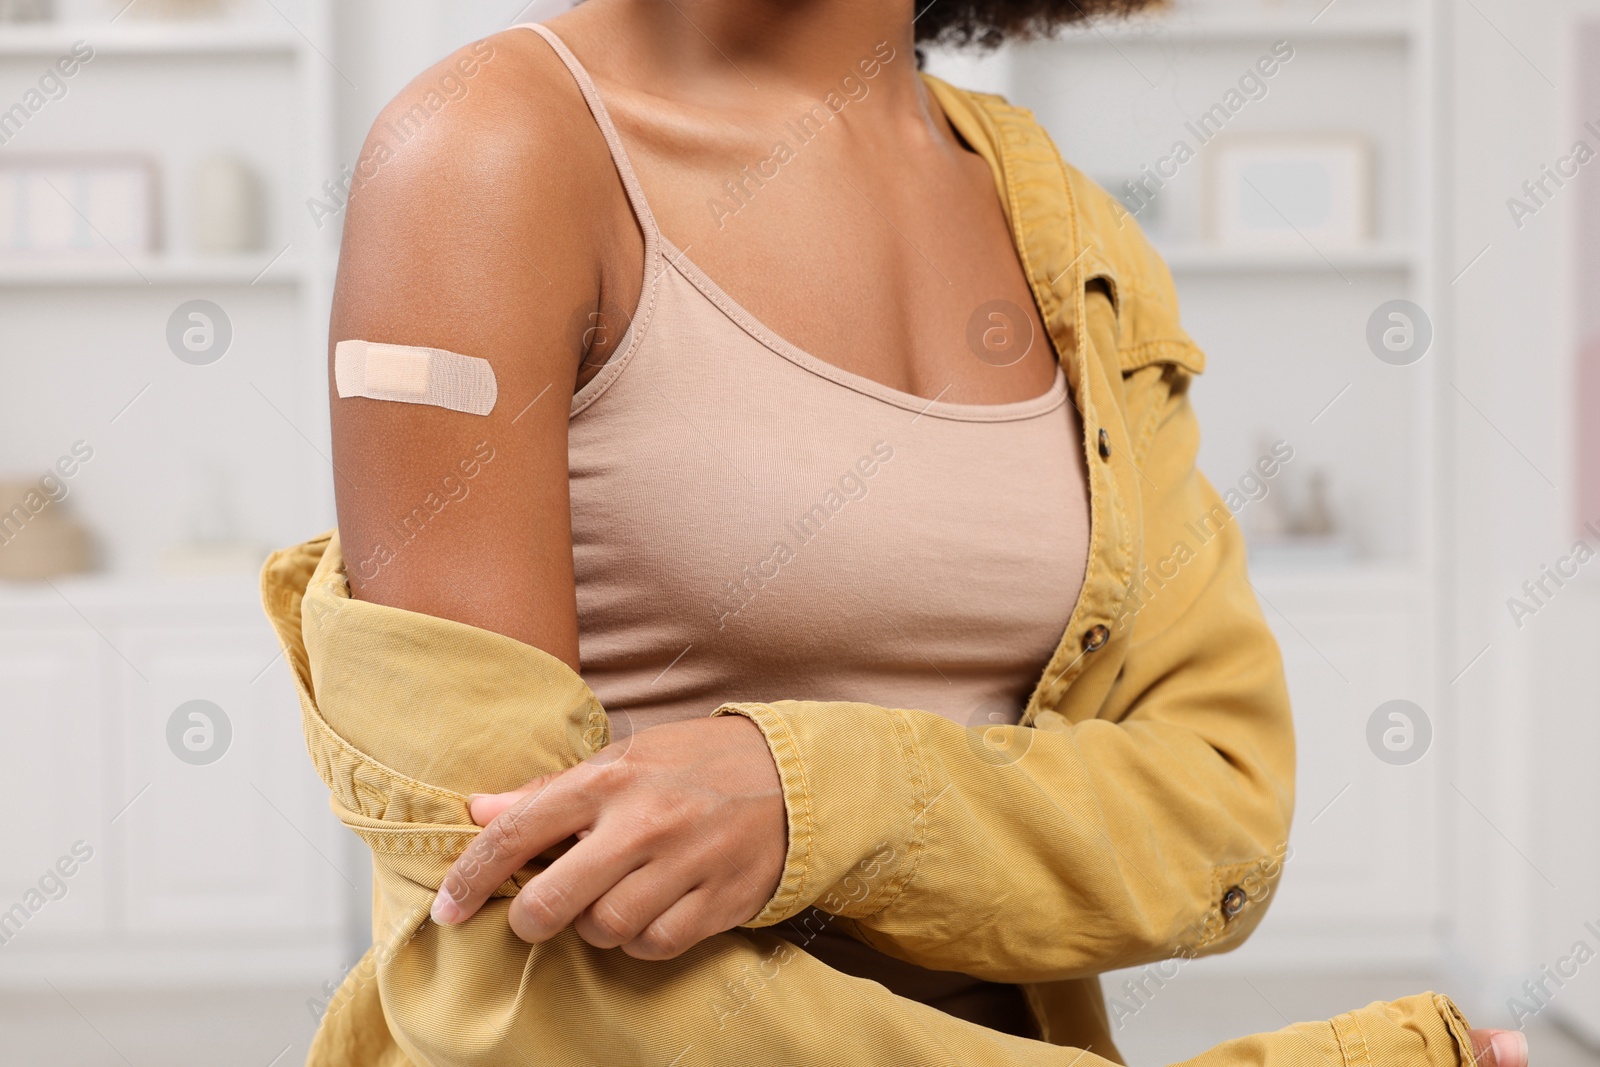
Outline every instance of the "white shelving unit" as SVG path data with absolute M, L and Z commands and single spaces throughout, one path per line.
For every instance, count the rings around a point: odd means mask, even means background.
M 0 57 L 53 57 L 67 51 L 79 40 L 88 41 L 99 55 L 157 57 L 276 56 L 296 62 L 309 47 L 309 41 L 287 24 L 157 24 L 128 22 L 121 24 L 10 24 L 0 28 Z
M 1252 566 L 1258 599 L 1280 638 L 1296 709 L 1300 758 L 1295 856 L 1262 931 L 1237 954 L 1196 965 L 1211 969 L 1427 966 L 1439 961 L 1441 751 L 1406 766 L 1385 765 L 1367 747 L 1367 719 L 1385 700 L 1407 698 L 1431 713 L 1435 733 L 1442 727 L 1435 619 L 1437 495 L 1436 408 L 1441 394 L 1444 326 L 1436 313 L 1434 351 L 1410 368 L 1382 365 L 1368 349 L 1364 331 L 1371 313 L 1388 299 L 1407 298 L 1431 310 L 1445 307 L 1431 190 L 1439 141 L 1435 101 L 1435 0 L 1309 2 L 1305 0 L 1181 0 L 1164 15 L 1087 28 L 980 60 L 936 55 L 930 67 L 953 82 L 1000 93 L 1035 112 L 1071 163 L 1108 187 L 1160 156 L 1277 41 L 1290 41 L 1295 54 L 1227 126 L 1244 132 L 1360 132 L 1372 142 L 1376 164 L 1376 239 L 1367 247 L 1341 251 L 1304 246 L 1266 250 L 1219 247 L 1203 237 L 1206 146 L 1159 192 L 1156 218 L 1140 218 L 1174 274 L 1186 326 L 1208 352 L 1210 366 L 1193 391 L 1202 426 L 1201 466 L 1217 485 L 1232 484 L 1251 467 L 1263 440 L 1288 440 L 1297 454 L 1272 492 L 1300 490 L 1313 467 L 1329 473 L 1339 514 L 1357 549 L 1349 562 L 1313 564 L 1265 558 Z
M 1414 39 L 1418 22 L 1403 4 L 1391 8 L 1347 6 L 1336 1 L 1320 9 L 1302 5 L 1291 12 L 1266 6 L 1189 5 L 1165 16 L 1138 18 L 1064 33 L 1053 45 L 1137 42 L 1175 45 L 1192 43 L 1249 42 L 1265 37 L 1355 41 L 1384 40 L 1407 44 Z
M 1235 249 L 1196 243 L 1158 244 L 1162 257 L 1174 274 L 1199 274 L 1206 273 L 1235 274 L 1288 272 L 1299 273 L 1411 273 L 1425 269 L 1422 259 L 1412 247 L 1404 244 L 1380 244 L 1366 249 L 1319 252 L 1309 248 L 1290 248 L 1270 250 Z
M 93 262 L 42 261 L 34 263 L 0 262 L 0 288 L 21 289 L 95 287 L 293 286 L 310 289 L 317 281 L 312 276 L 312 264 L 303 258 L 286 256 L 276 259 L 263 254 L 247 256 L 185 256 L 123 259 L 111 258 Z
M 0 681 L 13 696 L 4 712 L 13 743 L 0 752 L 0 798 L 31 815 L 28 829 L 0 863 L 0 913 L 11 906 L 76 839 L 96 848 L 65 900 L 45 906 L 0 953 L 0 988 L 109 984 L 198 987 L 220 983 L 305 983 L 309 994 L 351 962 L 350 903 L 364 877 L 306 759 L 292 684 L 259 606 L 255 575 L 245 570 L 215 578 L 163 577 L 159 560 L 190 538 L 200 500 L 184 497 L 199 471 L 226 488 L 237 535 L 265 545 L 290 543 L 332 523 L 325 406 L 325 348 L 337 226 L 317 230 L 304 203 L 340 172 L 333 159 L 332 22 L 328 0 L 257 0 L 234 21 L 0 24 L 0 110 L 81 40 L 95 55 L 0 151 L 0 158 L 67 153 L 140 153 L 158 165 L 160 242 L 154 255 L 110 249 L 92 260 L 0 261 L 0 359 L 7 365 L 8 395 L 0 401 L 0 470 L 34 478 L 79 438 L 94 448 L 64 503 L 95 532 L 104 570 L 47 584 L 0 584 Z M 189 231 L 189 178 L 196 160 L 219 150 L 247 159 L 267 190 L 266 241 L 257 253 L 198 254 Z M 165 731 L 175 707 L 193 698 L 215 701 L 232 719 L 232 746 L 217 763 L 193 767 L 170 752 Z M 215 301 L 232 320 L 233 347 L 212 366 L 179 362 L 165 340 L 169 316 L 191 298 Z M 39 797 L 65 795 L 72 803 L 40 805 Z

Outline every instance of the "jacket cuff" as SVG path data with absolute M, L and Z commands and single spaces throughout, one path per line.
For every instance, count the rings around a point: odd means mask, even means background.
M 1330 1020 L 1342 1067 L 1389 1067 L 1401 1063 L 1445 1067 L 1476 1067 L 1467 1023 L 1456 1006 L 1447 996 L 1428 992 L 1388 1003 L 1376 1003 Z
M 908 883 L 924 845 L 928 777 L 912 741 L 912 732 L 903 712 L 862 704 L 783 701 L 771 703 L 731 703 L 720 706 L 713 715 L 742 715 L 762 730 L 778 770 L 787 811 L 788 846 L 783 875 L 773 896 L 747 928 L 779 924 L 814 906 L 834 915 L 859 919 L 886 908 Z
M 1463 1067 L 1477 1067 L 1474 1048 L 1470 1035 L 1470 1026 L 1456 1004 L 1447 996 L 1440 994 L 1432 994 L 1434 1006 L 1444 1020 L 1445 1024 L 1457 1051 L 1457 1062 Z

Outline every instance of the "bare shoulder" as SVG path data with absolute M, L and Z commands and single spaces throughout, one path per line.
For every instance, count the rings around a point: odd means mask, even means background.
M 582 177 L 585 163 L 607 157 L 575 82 L 548 44 L 530 30 L 513 28 L 467 45 L 418 75 L 384 108 L 371 128 L 357 171 L 358 184 L 389 171 L 404 175 L 453 162 L 456 166 L 531 167 L 554 182 L 564 177 Z
M 625 206 L 604 144 L 570 75 L 547 44 L 529 30 L 508 30 L 462 48 L 415 78 L 377 115 L 353 170 L 345 238 L 393 252 L 403 243 L 409 251 L 459 256 L 469 248 L 496 260 L 514 254 L 511 274 L 551 277 L 558 270 L 569 270 L 596 248 L 597 222 L 617 214 L 609 208 Z

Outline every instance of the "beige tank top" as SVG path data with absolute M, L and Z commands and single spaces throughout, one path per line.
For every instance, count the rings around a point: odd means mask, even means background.
M 1060 367 L 1050 391 L 1032 400 L 996 405 L 960 405 L 917 397 L 832 366 L 796 348 L 755 320 L 660 232 L 593 80 L 555 33 L 533 23 L 575 77 L 612 154 L 645 240 L 644 286 L 628 331 L 605 368 L 572 398 L 569 467 L 582 676 L 611 715 L 616 735 L 669 721 L 708 715 L 723 701 L 798 699 L 859 702 L 933 712 L 973 726 L 1015 722 L 1065 629 L 1085 577 L 1089 529 L 1084 440 Z M 842 935 L 820 937 L 804 947 L 832 965 L 994 1025 L 997 1003 L 982 1004 L 984 984 L 961 975 L 935 975 L 881 955 Z

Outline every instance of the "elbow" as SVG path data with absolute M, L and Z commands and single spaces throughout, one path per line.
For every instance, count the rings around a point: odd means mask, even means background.
M 1280 838 L 1279 843 L 1267 853 L 1252 861 L 1217 868 L 1213 873 L 1211 894 L 1203 915 L 1191 929 L 1183 954 L 1192 957 L 1223 953 L 1239 947 L 1257 929 L 1277 895 L 1285 866 L 1293 859 L 1294 851 L 1285 838 Z

